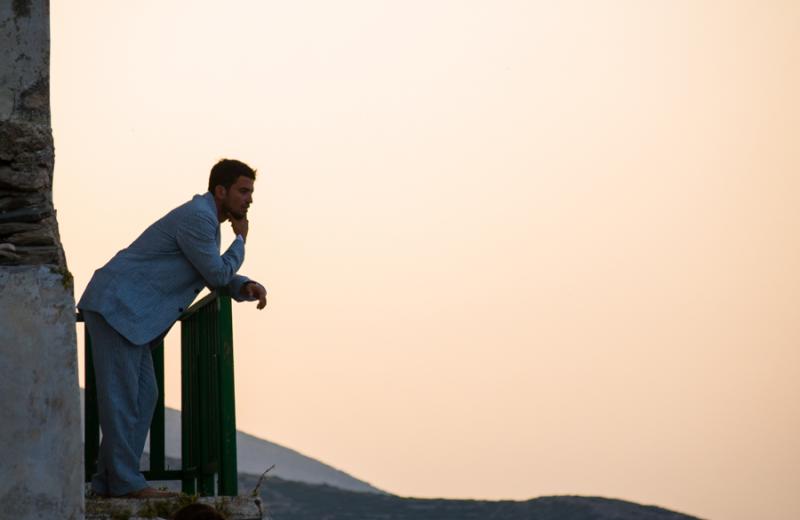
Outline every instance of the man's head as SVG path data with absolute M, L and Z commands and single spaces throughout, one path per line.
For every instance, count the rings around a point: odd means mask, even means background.
M 209 179 L 209 190 L 214 196 L 220 219 L 231 218 L 239 220 L 245 217 L 249 206 L 252 202 L 253 185 L 256 177 L 256 171 L 241 161 L 229 159 L 222 159 L 212 167 Z

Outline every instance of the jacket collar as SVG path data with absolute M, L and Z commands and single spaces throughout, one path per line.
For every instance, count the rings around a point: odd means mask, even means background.
M 201 196 L 207 203 L 210 209 L 214 216 L 215 220 L 219 221 L 218 220 L 218 215 L 213 193 L 208 191 Z

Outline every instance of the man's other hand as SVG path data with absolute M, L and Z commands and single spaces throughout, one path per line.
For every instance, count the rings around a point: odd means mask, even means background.
M 239 235 L 246 241 L 247 236 L 249 228 L 249 223 L 247 217 L 243 217 L 242 219 L 236 219 L 231 216 L 230 220 L 231 224 L 234 234 Z
M 266 295 L 267 297 L 267 291 L 262 285 L 256 282 L 251 281 L 243 285 L 239 293 L 244 297 L 253 299 L 257 298 L 259 302 L 256 308 L 260 310 L 266 306 L 267 302 Z

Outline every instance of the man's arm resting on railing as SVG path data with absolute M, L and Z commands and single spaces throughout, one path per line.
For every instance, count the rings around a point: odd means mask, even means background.
M 267 292 L 265 287 L 259 283 L 241 275 L 235 275 L 228 286 L 232 298 L 237 301 L 259 301 L 257 308 L 262 310 L 266 305 L 266 300 Z

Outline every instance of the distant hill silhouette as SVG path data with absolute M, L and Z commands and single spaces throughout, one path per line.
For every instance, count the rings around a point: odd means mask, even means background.
M 695 517 L 674 512 L 658 507 L 641 505 L 625 501 L 596 497 L 564 496 L 543 497 L 525 501 L 491 501 L 406 498 L 385 494 L 364 493 L 347 491 L 328 486 L 293 482 L 274 477 L 263 480 L 259 490 L 269 516 L 273 520 L 483 520 L 491 519 L 506 520 L 699 520 Z M 240 474 L 240 492 L 248 492 L 255 488 L 258 477 Z
M 452 499 L 424 499 L 405 497 L 382 493 L 348 491 L 328 485 L 311 484 L 286 480 L 276 477 L 267 477 L 259 484 L 260 476 L 239 473 L 239 494 L 249 496 L 257 487 L 267 515 L 264 520 L 484 520 L 492 519 L 501 520 L 701 520 L 696 517 L 679 513 L 655 506 L 642 505 L 621 500 L 598 497 L 566 496 L 541 497 L 525 501 L 499 501 Z M 180 482 L 157 482 L 153 484 L 180 491 Z

